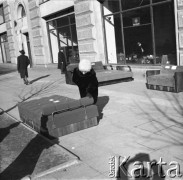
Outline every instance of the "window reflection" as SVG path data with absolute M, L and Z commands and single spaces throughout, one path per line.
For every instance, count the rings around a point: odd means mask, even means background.
M 147 5 L 151 4 L 150 3 L 150 0 L 121 0 L 122 5 L 122 9 L 125 10 L 133 8 L 142 6 Z
M 107 16 L 105 19 L 106 38 L 107 44 L 108 62 L 111 63 L 117 63 L 115 62 L 121 63 L 125 63 L 123 47 L 122 38 L 122 32 L 121 19 L 120 14 L 116 14 L 116 15 Z
M 106 2 L 105 0 L 103 4 L 104 8 L 104 15 L 110 14 L 113 13 L 120 11 L 120 7 L 119 0 L 106 0 Z
M 57 63 L 58 59 L 56 58 L 58 57 L 57 54 L 60 48 L 63 48 L 67 63 L 73 63 L 77 61 L 78 63 L 79 59 L 78 46 L 76 29 L 75 20 L 75 15 L 73 14 L 65 16 L 64 16 L 48 22 L 49 26 L 50 37 L 53 62 Z
M 104 13 L 105 31 L 108 62 L 113 61 L 114 63 L 116 58 L 119 63 L 120 56 L 125 58 L 126 63 L 153 64 L 160 64 L 162 55 L 167 54 L 170 58 L 171 64 L 176 64 L 176 46 L 175 33 L 174 4 L 173 0 L 126 0 L 114 1 L 106 0 L 103 7 Z
M 60 27 L 65 26 L 69 24 L 69 18 L 67 16 L 56 20 L 57 27 Z
M 166 0 L 152 0 L 153 3 L 163 2 L 164 1 L 168 1 Z
M 162 4 L 158 6 L 154 6 L 153 8 L 154 18 L 155 41 L 155 45 L 156 51 L 157 56 L 167 55 L 171 57 L 169 60 L 171 64 L 175 64 L 176 62 L 176 57 L 175 34 L 171 32 L 174 32 L 175 25 L 174 22 L 174 18 L 173 13 L 174 15 L 173 7 L 169 3 L 167 4 Z
M 0 24 L 4 23 L 5 22 L 4 18 L 3 7 L 1 4 L 0 9 Z
M 151 23 L 150 12 L 150 8 L 142 8 L 144 9 L 140 9 L 136 10 L 123 13 L 123 23 L 124 27 L 133 26 L 145 25 L 146 24 Z
M 11 62 L 10 59 L 9 46 L 7 40 L 7 34 L 6 33 L 4 34 L 0 34 L 0 63 L 5 63 L 9 62 L 10 63 Z

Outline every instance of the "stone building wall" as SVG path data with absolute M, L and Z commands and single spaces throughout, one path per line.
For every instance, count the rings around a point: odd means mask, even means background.
M 50 53 L 49 52 L 48 39 L 47 35 L 46 24 L 43 20 L 40 15 L 40 7 L 39 3 L 43 0 L 4 0 L 3 3 L 5 20 L 6 24 L 8 41 L 11 61 L 12 63 L 16 63 L 16 59 L 19 54 L 17 46 L 17 36 L 15 30 L 15 26 L 14 22 L 15 18 L 15 4 L 22 3 L 26 6 L 27 17 L 28 23 L 28 31 L 30 39 L 31 53 L 33 64 L 44 64 L 51 63 Z M 80 59 L 88 58 L 92 61 L 102 61 L 105 63 L 106 59 L 105 55 L 103 25 L 101 13 L 100 4 L 97 0 L 73 0 L 74 4 L 78 42 L 80 57 Z M 177 65 L 183 65 L 183 0 L 175 0 L 175 14 L 176 28 L 177 60 Z M 60 11 L 63 9 L 60 7 Z
M 7 31 L 7 36 L 9 49 L 10 57 L 12 63 L 16 63 L 17 59 L 16 46 L 16 41 L 14 37 L 15 33 L 14 32 L 14 26 L 13 22 L 14 22 L 13 16 L 11 12 L 11 3 L 9 1 L 5 0 L 3 3 L 4 10 L 4 14 L 5 20 Z
M 174 15 L 176 16 L 177 14 L 177 30 L 176 28 L 177 32 L 178 38 L 177 42 L 178 40 L 177 45 L 178 63 L 176 64 L 181 65 L 183 65 L 183 0 L 177 0 L 175 4 L 175 12 L 178 13 Z
M 84 59 L 86 58 L 91 60 L 92 62 L 97 61 L 101 61 L 105 62 L 104 47 L 103 37 L 102 26 L 102 21 L 100 7 L 100 3 L 96 0 L 91 1 L 89 0 L 75 0 L 74 3 L 75 15 L 76 21 L 76 25 L 79 49 L 80 59 Z
M 43 35 L 42 30 L 42 26 L 40 14 L 39 9 L 39 1 L 33 0 L 28 0 L 29 11 L 30 17 L 30 23 L 31 27 L 30 27 L 29 31 L 31 35 L 32 49 L 31 49 L 33 56 L 33 64 L 47 64 L 45 55 L 44 46 Z
M 17 57 L 19 54 L 20 47 L 18 46 L 20 43 L 18 40 L 17 30 L 19 30 L 22 28 L 18 28 L 17 21 L 17 13 L 18 5 L 23 5 L 24 9 L 25 9 L 27 21 L 29 38 L 30 40 L 31 53 L 32 61 L 32 65 L 39 64 L 45 64 L 46 57 L 45 56 L 44 49 L 44 45 L 42 32 L 41 19 L 39 11 L 39 3 L 35 0 L 17 0 L 13 1 L 9 0 L 5 0 L 3 3 L 5 19 L 7 31 L 7 36 L 11 61 L 11 63 L 17 63 Z
M 48 47 L 48 37 L 46 33 L 47 32 L 46 28 L 46 24 L 44 20 L 40 14 L 40 9 L 39 0 L 17 0 L 13 1 L 9 0 L 5 0 L 3 4 L 4 8 L 5 19 L 7 31 L 7 35 L 10 53 L 11 61 L 12 63 L 16 63 L 17 56 L 19 55 L 19 48 L 17 47 L 18 41 L 14 21 L 16 21 L 16 13 L 17 13 L 16 9 L 19 4 L 23 4 L 26 10 L 26 15 L 28 26 L 28 31 L 30 42 L 31 53 L 32 61 L 32 65 L 41 64 L 45 64 L 51 63 L 50 53 Z M 105 62 L 105 59 L 102 23 L 100 4 L 97 0 L 73 0 L 74 4 L 76 23 L 76 27 L 80 57 L 80 59 L 87 58 L 93 61 L 101 61 Z

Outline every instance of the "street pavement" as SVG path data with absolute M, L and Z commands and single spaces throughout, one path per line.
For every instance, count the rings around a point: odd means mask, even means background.
M 60 147 L 66 149 L 80 159 L 79 163 L 60 169 L 56 169 L 53 171 L 46 171 L 30 177 L 35 180 L 48 179 L 120 179 L 124 180 L 135 179 L 134 177 L 128 177 L 125 175 L 128 171 L 129 176 L 134 174 L 134 168 L 143 167 L 146 174 L 149 172 L 149 162 L 158 162 L 151 169 L 155 176 L 149 179 L 159 180 L 160 179 L 183 179 L 183 177 L 178 177 L 179 173 L 183 173 L 183 110 L 183 93 L 175 93 L 151 90 L 146 89 L 144 72 L 135 70 L 134 73 L 134 81 L 124 82 L 116 84 L 99 87 L 99 98 L 97 104 L 99 111 L 99 123 L 97 126 L 67 135 L 59 138 L 58 143 Z M 7 113 L 18 120 L 20 120 L 17 107 L 17 103 L 56 94 L 79 100 L 79 92 L 76 86 L 65 84 L 65 77 L 56 67 L 56 65 L 50 65 L 47 67 L 39 66 L 29 69 L 29 79 L 33 83 L 29 85 L 24 85 L 17 72 L 15 65 L 0 65 L 0 69 L 8 66 L 12 71 L 8 73 L 0 75 L 0 107 Z M 115 166 L 118 171 L 114 171 L 117 176 L 113 175 L 113 167 L 109 161 L 115 159 L 122 167 Z M 162 172 L 166 177 L 159 177 L 158 172 L 162 160 L 163 161 Z M 125 157 L 128 158 L 125 165 L 123 162 Z M 137 161 L 143 162 L 140 166 Z M 176 177 L 170 178 L 175 174 Z M 137 162 L 136 166 L 133 162 Z M 141 177 L 140 179 L 146 179 Z M 169 170 L 175 168 L 171 171 Z

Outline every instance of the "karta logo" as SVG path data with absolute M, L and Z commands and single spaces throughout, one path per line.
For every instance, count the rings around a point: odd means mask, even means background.
M 157 177 L 157 175 L 161 178 L 170 177 L 168 178 L 182 177 L 182 175 L 180 172 L 180 165 L 179 163 L 175 161 L 171 161 L 169 164 L 163 161 L 164 160 L 160 157 L 159 161 L 153 160 L 154 161 L 150 161 L 149 157 L 143 159 L 143 157 L 139 158 L 142 160 L 138 160 L 136 156 L 130 159 L 130 156 L 126 157 L 118 156 L 111 156 L 109 160 L 110 168 L 109 177 L 114 178 L 119 178 L 123 176 L 131 178 L 138 178 L 142 177 L 151 178 L 156 175 Z M 164 172 L 163 167 L 163 166 L 168 166 L 168 168 L 166 167 L 166 172 Z M 133 166 L 132 167 L 129 171 L 129 165 Z M 145 153 L 146 157 L 148 156 Z

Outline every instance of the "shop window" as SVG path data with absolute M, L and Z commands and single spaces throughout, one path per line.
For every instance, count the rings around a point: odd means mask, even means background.
M 49 21 L 48 23 L 50 27 L 50 31 L 51 30 L 53 26 L 53 28 L 56 27 L 57 27 L 57 21 L 55 20 L 51 20 L 53 21 Z
M 79 62 L 79 58 L 78 45 L 75 20 L 75 15 L 73 14 L 69 14 L 71 15 L 65 15 L 62 17 L 58 17 L 57 19 L 49 21 L 48 24 L 49 32 L 50 44 L 53 61 L 55 63 L 59 62 L 58 61 L 58 52 L 61 47 L 64 51 L 67 63 L 72 63 Z
M 1 34 L 0 37 L 0 63 L 5 63 L 10 62 L 9 45 L 8 47 L 7 36 L 7 34 Z
M 174 9 L 174 5 L 173 0 L 122 0 L 116 1 L 116 5 L 114 4 L 110 4 L 109 1 L 105 1 L 103 11 L 104 9 L 104 15 L 106 42 L 106 51 L 109 62 L 119 62 L 120 57 L 125 58 L 125 62 L 130 64 L 134 63 L 143 64 L 161 64 L 161 59 L 162 55 L 167 54 L 170 60 L 170 64 L 176 64 L 176 51 L 175 28 Z M 108 15 L 105 14 L 106 8 L 108 11 Z M 119 10 L 119 12 L 116 11 Z
M 136 64 L 152 64 L 154 63 L 153 58 L 152 41 L 151 26 L 149 25 L 147 26 L 140 26 L 133 28 L 125 28 L 124 31 L 125 48 L 126 52 L 126 62 L 131 64 L 135 63 Z
M 75 15 L 73 14 L 71 15 L 70 16 L 70 22 L 71 24 L 75 24 Z
M 167 1 L 171 1 L 169 0 L 152 0 L 153 3 L 157 3 Z
M 112 15 L 105 17 L 105 21 L 106 39 L 107 44 L 108 62 L 111 63 L 117 63 L 117 62 L 125 64 L 124 63 L 124 56 L 122 40 L 122 34 L 121 19 L 120 14 L 115 14 L 117 15 Z
M 151 24 L 150 12 L 150 8 L 142 8 L 144 9 L 139 9 L 131 11 L 129 11 L 125 13 L 123 13 L 123 26 L 126 27 L 135 27 L 149 24 L 150 22 Z
M 0 5 L 0 24 L 3 24 L 5 22 L 3 9 L 3 5 Z
M 67 46 L 72 47 L 72 42 L 71 38 L 70 27 L 68 26 L 60 28 L 58 30 L 59 37 L 61 41 L 60 42 L 61 47 Z
M 176 44 L 175 34 L 174 13 L 173 7 L 171 3 L 165 3 L 167 4 L 162 4 L 158 6 L 153 6 L 154 22 L 155 40 L 155 45 L 156 53 L 157 57 L 162 57 L 162 55 L 167 55 L 172 58 L 169 58 L 170 64 L 176 64 L 176 48 L 175 44 Z M 160 62 L 155 62 L 158 63 Z
M 114 0 L 116 1 L 112 0 L 106 0 L 106 2 L 105 0 L 103 4 L 104 8 L 104 15 L 113 14 L 111 13 L 119 12 L 120 11 L 120 7 L 119 0 Z
M 150 0 L 121 0 L 122 8 L 124 10 L 135 8 L 140 7 L 145 5 L 149 5 L 150 4 Z
M 152 43 L 151 22 L 150 9 L 149 7 L 147 8 L 138 9 L 131 11 L 129 11 L 125 13 L 123 13 L 124 36 L 126 55 L 126 61 L 127 63 L 148 64 L 153 64 L 153 58 L 149 58 L 153 56 Z

